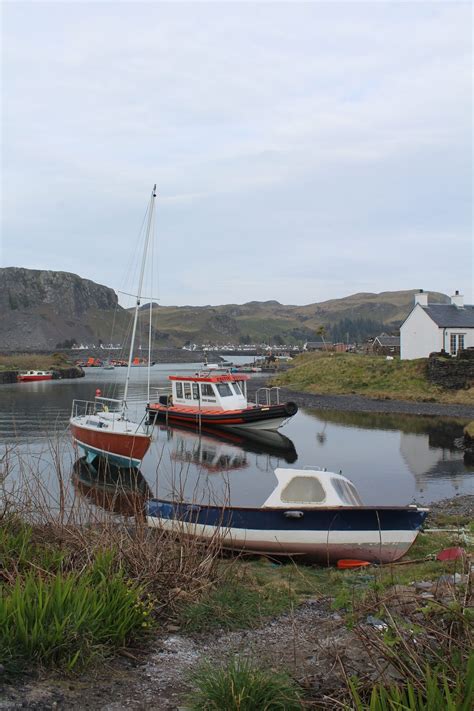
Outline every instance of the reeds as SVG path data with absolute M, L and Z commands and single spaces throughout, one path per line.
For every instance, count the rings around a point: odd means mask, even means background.
M 50 440 L 46 449 L 25 454 L 18 448 L 9 451 L 2 461 L 3 476 L 0 480 L 0 662 L 10 671 L 19 671 L 32 665 L 51 666 L 73 669 L 88 662 L 97 654 L 109 653 L 112 649 L 135 642 L 164 616 L 171 615 L 178 607 L 195 600 L 216 580 L 219 545 L 218 536 L 205 548 L 196 540 L 180 534 L 179 528 L 171 535 L 159 528 L 148 529 L 143 513 L 143 497 L 133 483 L 121 481 L 108 490 L 106 499 L 88 498 L 70 483 L 74 465 L 60 439 Z M 117 513 L 117 501 L 127 502 L 126 514 Z M 98 490 L 104 485 L 99 471 Z M 108 511 L 100 507 L 106 503 Z

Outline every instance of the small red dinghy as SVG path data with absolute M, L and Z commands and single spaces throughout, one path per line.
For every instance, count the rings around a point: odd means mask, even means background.
M 337 561 L 337 568 L 342 569 L 347 569 L 363 567 L 369 566 L 371 562 L 367 561 L 354 559 L 341 559 Z

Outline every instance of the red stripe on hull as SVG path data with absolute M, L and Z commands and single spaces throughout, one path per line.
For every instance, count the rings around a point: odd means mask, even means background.
M 47 375 L 49 376 L 18 376 L 18 381 L 20 382 L 24 382 L 41 381 L 52 380 L 52 375 Z
M 141 460 L 145 455 L 151 443 L 151 439 L 149 436 L 137 434 L 132 435 L 123 433 L 94 431 L 71 424 L 71 430 L 74 439 L 101 451 L 122 456 L 125 458 L 137 459 Z

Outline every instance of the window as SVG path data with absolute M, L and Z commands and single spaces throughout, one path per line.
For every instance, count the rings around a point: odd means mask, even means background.
M 185 399 L 190 400 L 191 398 L 191 385 L 189 382 L 185 382 L 187 383 L 184 383 L 184 395 Z
M 193 399 L 195 400 L 199 400 L 199 388 L 198 383 L 194 382 L 192 383 Z
M 240 385 L 238 382 L 233 382 L 232 384 L 236 394 L 239 395 L 243 394 L 242 393 Z
M 324 501 L 326 497 L 325 491 L 321 483 L 317 478 L 300 476 L 296 476 L 286 485 L 281 494 L 281 501 L 287 503 L 320 503 Z
M 210 397 L 215 398 L 215 394 L 213 390 L 212 385 L 207 383 L 202 383 L 201 386 L 201 396 L 204 397 Z
M 231 396 L 233 395 L 232 391 L 230 387 L 227 383 L 218 383 L 217 385 L 217 389 L 220 395 L 224 397 Z
M 464 350 L 464 334 L 455 334 L 451 333 L 450 336 L 450 351 L 451 355 L 456 355 L 458 351 Z
M 182 383 L 178 382 L 176 384 L 176 396 L 178 399 L 182 399 L 183 397 L 183 387 Z
M 357 491 L 353 485 L 340 479 L 331 478 L 331 482 L 333 485 L 336 492 L 344 504 L 349 505 L 355 506 L 362 505 L 362 502 Z

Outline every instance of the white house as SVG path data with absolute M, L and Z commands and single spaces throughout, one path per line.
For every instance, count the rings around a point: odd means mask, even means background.
M 438 352 L 443 350 L 454 356 L 460 350 L 470 347 L 474 347 L 474 305 L 464 305 L 464 297 L 456 291 L 449 304 L 428 304 L 428 293 L 421 291 L 415 294 L 415 303 L 414 307 L 401 326 L 400 335 L 401 359 L 412 359 L 428 357 L 431 352 Z

